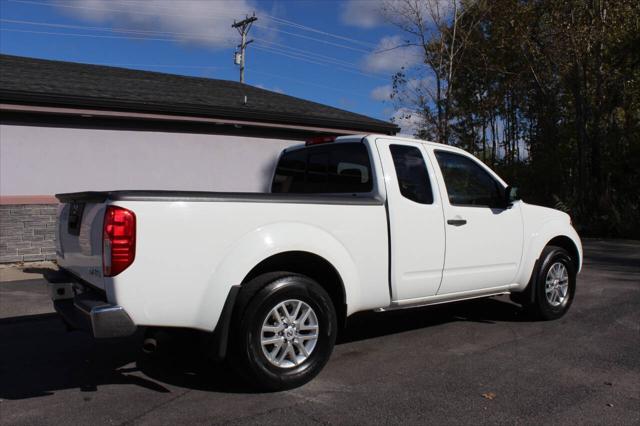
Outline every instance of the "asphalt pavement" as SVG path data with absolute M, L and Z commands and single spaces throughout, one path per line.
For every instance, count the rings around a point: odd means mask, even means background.
M 0 282 L 0 425 L 8 424 L 291 424 L 609 424 L 640 424 L 640 242 L 589 240 L 584 243 L 586 260 L 579 278 L 576 299 L 569 313 L 558 321 L 535 322 L 504 297 L 386 313 L 363 313 L 351 318 L 325 370 L 310 383 L 298 389 L 276 393 L 255 393 L 237 381 L 227 367 L 207 364 L 192 346 L 180 343 L 171 346 L 172 353 L 150 358 L 140 353 L 140 337 L 95 342 L 82 332 L 67 332 L 61 321 L 52 313 L 45 282 L 35 269 L 27 279 Z

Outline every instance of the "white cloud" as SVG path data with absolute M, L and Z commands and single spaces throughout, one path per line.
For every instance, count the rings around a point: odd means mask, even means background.
M 420 128 L 423 127 L 424 121 L 422 117 L 416 112 L 408 108 L 400 108 L 392 114 L 391 120 L 401 128 L 401 133 L 408 135 L 415 135 Z
M 374 51 L 366 56 L 364 66 L 366 71 L 381 72 L 397 72 L 403 67 L 410 67 L 417 64 L 421 61 L 421 52 L 419 48 L 415 46 L 404 46 L 405 42 L 400 35 L 386 36 L 381 39 Z
M 370 96 L 373 100 L 382 101 L 389 101 L 391 97 L 392 91 L 393 90 L 391 85 L 382 85 L 384 86 L 379 86 L 375 88 L 371 91 Z
M 163 0 L 78 0 L 73 2 L 56 1 L 55 6 L 62 12 L 86 21 L 112 24 L 113 28 L 131 29 L 140 30 L 131 37 L 172 38 L 188 43 L 217 48 L 222 47 L 232 47 L 238 43 L 238 31 L 230 27 L 234 19 L 239 19 L 254 12 L 259 16 L 259 12 L 250 0 L 225 0 L 211 1 L 183 0 L 171 2 Z M 165 32 L 174 34 L 160 34 L 156 32 Z
M 434 102 L 436 97 L 436 83 L 433 76 L 429 75 L 425 77 L 409 78 L 404 84 L 398 85 L 398 92 L 396 95 L 395 100 L 401 104 L 420 105 L 428 104 Z
M 432 16 L 438 16 L 444 19 L 449 19 L 453 9 L 454 1 L 460 4 L 460 0 L 420 0 L 416 2 L 409 0 L 347 0 L 342 2 L 340 19 L 344 24 L 361 28 L 368 29 L 387 24 L 389 22 L 399 22 L 404 20 L 403 17 L 412 14 L 412 9 L 417 6 L 421 11 L 423 17 L 429 24 Z
M 362 28 L 369 29 L 380 25 L 384 22 L 381 10 L 384 1 L 378 0 L 349 0 L 342 3 L 341 8 L 341 21 L 345 24 Z

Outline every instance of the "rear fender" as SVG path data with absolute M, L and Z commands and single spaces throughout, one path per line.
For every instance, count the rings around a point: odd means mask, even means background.
M 338 240 L 325 230 L 315 226 L 302 223 L 281 222 L 262 226 L 246 234 L 232 245 L 227 251 L 227 255 L 219 262 L 207 283 L 207 289 L 203 296 L 199 309 L 198 320 L 199 326 L 204 329 L 213 330 L 216 326 L 218 319 L 218 313 L 222 311 L 225 300 L 232 286 L 241 284 L 244 278 L 254 267 L 267 258 L 280 253 L 292 251 L 304 251 L 320 256 L 329 262 L 336 270 L 344 283 L 346 300 L 349 307 L 357 300 L 360 289 L 360 282 L 357 270 L 351 255 L 348 251 Z

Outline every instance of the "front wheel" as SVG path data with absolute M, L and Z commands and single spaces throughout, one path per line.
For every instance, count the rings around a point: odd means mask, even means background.
M 567 312 L 573 301 L 575 295 L 576 285 L 576 271 L 574 263 L 569 253 L 564 248 L 553 246 L 546 246 L 541 255 L 542 262 L 536 277 L 533 302 L 530 302 L 525 305 L 534 315 L 544 320 L 553 320 L 561 317 Z
M 243 311 L 240 322 L 232 331 L 236 358 L 236 364 L 242 374 L 248 378 L 251 383 L 262 389 L 269 390 L 283 390 L 299 386 L 309 381 L 319 373 L 328 360 L 333 349 L 337 332 L 337 322 L 335 309 L 329 295 L 318 283 L 305 276 L 291 274 L 277 278 L 269 282 L 253 296 Z

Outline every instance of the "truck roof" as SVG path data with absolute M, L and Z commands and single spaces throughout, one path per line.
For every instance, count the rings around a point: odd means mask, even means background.
M 446 148 L 463 152 L 465 150 L 452 146 L 443 144 L 436 142 L 423 140 L 407 136 L 394 136 L 382 134 L 358 134 L 356 135 L 338 136 L 333 143 L 340 143 L 361 141 L 363 139 L 367 137 L 378 137 L 390 140 L 395 140 L 401 142 L 405 142 L 422 143 L 422 144 L 434 147 L 446 147 Z M 301 149 L 308 147 L 306 144 L 299 144 L 287 148 L 283 151 L 289 152 L 294 150 Z

